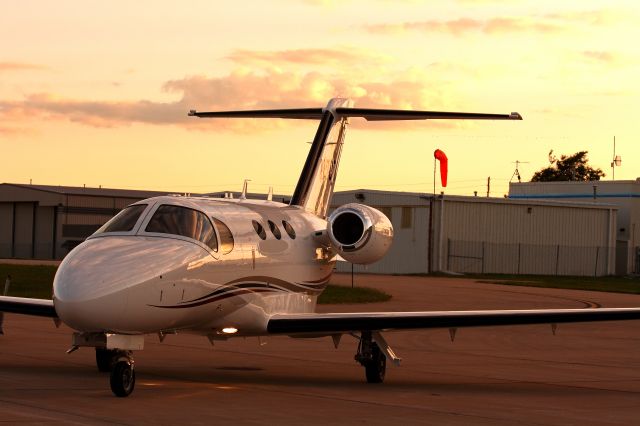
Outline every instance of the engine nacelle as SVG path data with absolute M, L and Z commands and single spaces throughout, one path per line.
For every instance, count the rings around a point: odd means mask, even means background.
M 361 204 L 352 203 L 341 206 L 328 217 L 327 232 L 332 247 L 343 259 L 356 264 L 369 264 L 380 260 L 390 248 L 393 238 L 393 226 L 387 217 L 377 209 Z

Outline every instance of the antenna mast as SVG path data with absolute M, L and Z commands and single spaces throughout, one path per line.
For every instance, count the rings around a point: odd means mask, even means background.
M 615 182 L 615 167 L 617 167 L 621 166 L 621 156 L 616 155 L 616 139 L 614 135 L 613 142 L 613 159 L 611 163 L 612 173 L 612 178 Z
M 514 162 L 516 166 L 515 167 L 514 173 L 513 173 L 509 182 L 511 183 L 513 180 L 515 176 L 516 178 L 517 176 L 518 182 L 521 182 L 521 176 L 519 170 L 519 165 L 522 164 L 527 164 L 530 162 L 526 161 L 521 161 L 517 160 Z

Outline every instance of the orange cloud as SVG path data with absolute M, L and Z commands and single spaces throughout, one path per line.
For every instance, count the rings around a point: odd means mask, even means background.
M 367 25 L 364 29 L 375 34 L 381 34 L 411 32 L 445 33 L 457 36 L 475 32 L 489 35 L 511 33 L 540 33 L 544 34 L 561 32 L 567 29 L 569 25 L 577 24 L 586 25 L 604 25 L 618 18 L 613 13 L 606 11 L 588 11 L 559 14 L 550 14 L 539 16 L 515 17 L 498 17 L 487 19 L 462 18 L 450 20 L 431 20 L 408 22 Z
M 344 47 L 340 48 L 316 48 L 273 51 L 237 50 L 230 54 L 227 58 L 239 64 L 248 65 L 282 64 L 329 65 L 358 63 L 356 64 L 369 63 L 375 63 L 388 62 L 387 58 L 370 51 L 353 47 Z
M 48 70 L 49 68 L 45 66 L 36 64 L 25 63 L 13 62 L 0 62 L 0 72 L 9 71 L 39 71 Z
M 619 56 L 611 52 L 603 51 L 583 51 L 581 53 L 582 57 L 592 62 L 608 65 L 613 65 L 619 63 Z
M 33 94 L 20 101 L 0 101 L 0 119 L 28 120 L 35 116 L 52 120 L 65 120 L 95 127 L 110 127 L 141 123 L 159 125 L 175 125 L 196 129 L 227 129 L 251 131 L 259 128 L 281 126 L 278 121 L 270 120 L 215 120 L 186 117 L 190 108 L 202 111 L 215 110 L 275 108 L 324 106 L 328 99 L 336 96 L 351 97 L 359 107 L 419 109 L 444 109 L 452 103 L 444 94 L 445 87 L 441 84 L 436 84 L 424 70 L 410 70 L 395 73 L 393 77 L 384 82 L 372 81 L 362 81 L 358 78 L 330 75 L 317 72 L 283 72 L 271 69 L 257 72 L 236 72 L 220 77 L 195 76 L 169 81 L 163 86 L 165 90 L 178 95 L 175 102 L 156 102 L 147 100 L 115 102 L 97 101 L 58 98 L 47 94 Z

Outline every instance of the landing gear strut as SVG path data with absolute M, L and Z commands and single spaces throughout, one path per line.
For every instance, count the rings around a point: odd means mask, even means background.
M 111 371 L 110 382 L 111 389 L 114 394 L 119 397 L 127 397 L 133 392 L 135 384 L 135 378 L 134 361 L 130 351 L 117 351 L 112 361 L 113 366 Z
M 366 377 L 368 383 L 381 383 L 384 381 L 386 369 L 386 356 L 381 350 L 377 343 L 373 342 L 371 332 L 363 332 L 359 342 L 357 352 L 354 358 L 358 362 L 365 368 Z
M 99 372 L 110 372 L 112 369 L 112 363 L 116 356 L 118 351 L 114 349 L 108 349 L 101 347 L 96 347 L 95 352 L 96 364 Z

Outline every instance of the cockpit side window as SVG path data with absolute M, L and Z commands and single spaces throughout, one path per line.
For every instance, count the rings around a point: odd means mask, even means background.
M 220 240 L 220 247 L 219 247 L 221 254 L 226 254 L 232 251 L 234 247 L 234 239 L 231 231 L 226 224 L 219 220 L 214 217 L 211 217 L 217 229 Z
M 209 246 L 212 250 L 217 251 L 217 241 L 214 229 L 211 223 L 205 214 L 199 211 L 185 207 L 170 205 L 160 205 L 150 220 L 145 230 L 147 232 L 151 232 L 178 235 L 183 236 L 197 240 Z
M 138 204 L 129 206 L 120 211 L 120 212 L 95 232 L 97 234 L 111 232 L 128 232 L 132 230 L 140 216 L 147 206 L 146 204 Z

